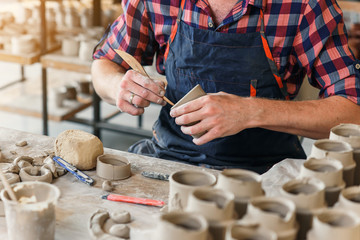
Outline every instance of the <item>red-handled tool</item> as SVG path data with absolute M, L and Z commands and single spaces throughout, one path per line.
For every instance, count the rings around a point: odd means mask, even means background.
M 164 206 L 165 203 L 162 201 L 149 199 L 133 197 L 120 195 L 112 194 L 107 194 L 109 195 L 104 195 L 103 194 L 102 199 L 106 199 L 111 201 L 115 201 L 122 202 L 139 204 L 144 205 L 155 206 L 160 207 Z

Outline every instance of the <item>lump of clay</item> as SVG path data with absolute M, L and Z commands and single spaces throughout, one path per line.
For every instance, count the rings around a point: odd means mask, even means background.
M 107 180 L 103 182 L 102 185 L 102 189 L 105 191 L 111 192 L 113 190 L 113 186 L 111 181 Z
M 109 233 L 117 237 L 128 239 L 130 235 L 130 229 L 127 225 L 123 224 L 116 224 L 112 226 L 111 226 L 109 230 Z
M 20 141 L 22 142 L 17 142 L 15 145 L 19 147 L 23 147 L 28 145 L 27 141 Z
M 129 223 L 131 219 L 131 216 L 129 212 L 124 210 L 119 210 L 121 211 L 110 212 L 110 218 L 116 223 L 120 224 Z
M 55 154 L 76 167 L 80 170 L 89 170 L 95 168 L 96 164 L 97 157 L 103 154 L 103 145 L 99 138 L 89 133 L 79 130 L 66 130 L 58 135 L 55 141 Z

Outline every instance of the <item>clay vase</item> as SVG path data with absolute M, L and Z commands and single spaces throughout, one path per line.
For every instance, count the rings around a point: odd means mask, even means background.
M 195 190 L 189 197 L 187 206 L 185 210 L 188 212 L 196 213 L 205 217 L 208 222 L 209 226 L 209 232 L 213 239 L 221 240 L 225 239 L 226 227 L 230 225 L 232 221 L 234 214 L 234 199 L 235 197 L 233 193 L 219 189 L 209 188 L 200 188 Z
M 300 173 L 300 177 L 313 177 L 318 179 L 322 181 L 325 185 L 325 198 L 328 206 L 333 206 L 338 200 L 339 195 L 341 191 L 345 187 L 345 183 L 343 179 L 343 167 L 340 161 L 336 160 L 327 159 L 323 158 L 323 159 L 310 158 L 301 166 Z
M 332 240 L 338 240 L 342 239 L 351 240 L 356 240 L 360 239 L 360 221 L 358 217 L 353 213 L 347 210 L 341 209 L 325 209 L 315 216 L 314 217 L 312 230 L 308 231 L 307 240 L 317 240 L 321 239 Z
M 298 226 L 296 220 L 296 207 L 294 203 L 290 200 L 284 198 L 260 196 L 253 198 L 249 201 L 248 209 L 246 214 L 244 217 L 245 220 L 252 221 L 259 223 L 263 227 L 269 229 L 273 231 L 277 234 L 279 240 L 295 240 L 297 235 L 298 230 Z
M 342 190 L 342 191 L 339 197 L 339 200 L 337 205 L 336 206 L 336 207 L 350 210 L 351 211 L 356 214 L 357 214 L 358 217 L 360 217 L 360 186 L 353 186 Z
M 326 139 L 316 140 L 312 147 L 310 157 L 317 158 L 321 159 L 319 158 L 335 159 L 340 161 L 344 167 L 343 172 L 343 178 L 345 182 L 346 186 L 352 186 L 354 182 L 354 175 L 356 164 L 353 157 L 353 150 L 350 144 L 342 141 Z
M 276 233 L 268 229 L 263 228 L 257 224 L 244 224 L 240 221 L 233 224 L 227 229 L 226 236 L 225 240 L 277 240 L 277 236 Z
M 173 109 L 182 105 L 198 98 L 202 96 L 207 95 L 199 84 L 198 84 L 193 88 L 183 97 L 173 106 L 170 108 Z M 204 132 L 202 133 L 192 135 L 193 138 L 199 138 L 207 132 Z M 194 125 L 198 122 L 194 122 L 187 125 L 188 126 Z
M 198 188 L 202 187 L 206 187 L 213 186 L 216 182 L 216 177 L 208 172 L 195 170 L 181 170 L 171 174 L 169 178 L 169 183 L 170 187 L 169 192 L 169 199 L 168 203 L 169 211 L 180 210 L 185 210 L 187 205 L 188 199 L 191 193 Z
M 312 225 L 313 214 L 318 210 L 326 207 L 325 200 L 325 184 L 321 181 L 315 178 L 301 178 L 299 179 L 294 179 L 284 184 L 280 190 L 281 195 L 285 198 L 290 200 L 294 202 L 296 206 L 296 218 L 299 225 L 299 230 L 297 236 L 297 240 L 305 240 L 307 232 L 311 229 Z
M 54 185 L 42 182 L 20 182 L 12 185 L 14 191 L 16 196 L 19 201 L 12 201 L 5 190 L 3 189 L 0 194 L 1 198 L 4 203 L 7 227 L 9 240 L 21 239 L 34 240 L 49 240 L 54 239 L 55 227 L 55 206 L 60 195 L 60 190 Z M 30 202 L 25 201 L 21 199 L 26 199 Z
M 205 218 L 198 214 L 186 212 L 172 212 L 161 215 L 154 232 L 152 236 L 152 240 L 188 240 L 208 240 L 208 224 Z
M 354 177 L 354 185 L 360 185 L 360 125 L 352 124 L 341 124 L 331 129 L 330 134 L 330 139 L 342 141 L 349 143 L 353 149 L 353 156 L 356 163 L 356 165 Z
M 226 190 L 232 192 L 235 196 L 235 210 L 238 219 L 242 218 L 246 212 L 248 202 L 250 198 L 258 196 L 263 196 L 264 192 L 261 185 L 261 176 L 254 172 L 246 170 L 240 169 L 224 169 L 218 176 L 218 181 L 214 188 Z

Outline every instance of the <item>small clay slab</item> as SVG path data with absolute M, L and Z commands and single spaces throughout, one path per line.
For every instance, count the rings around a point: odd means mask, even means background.
M 129 161 L 125 157 L 114 155 L 108 154 L 104 154 L 99 156 L 98 155 L 97 162 L 96 172 L 99 177 L 109 180 L 118 180 L 125 179 L 131 176 L 131 167 Z
M 173 106 L 170 108 L 173 109 L 191 101 L 203 96 L 207 94 L 205 92 L 199 84 L 198 84 L 193 88 L 183 97 Z M 193 138 L 199 138 L 206 133 L 206 131 L 201 133 L 195 134 L 192 135 Z M 185 126 L 191 126 L 196 124 L 198 122 L 194 122 L 187 125 Z

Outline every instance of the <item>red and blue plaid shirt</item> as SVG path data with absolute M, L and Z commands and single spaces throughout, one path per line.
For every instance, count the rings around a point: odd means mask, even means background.
M 226 33 L 248 33 L 260 31 L 260 18 L 256 21 L 252 21 L 248 16 L 259 15 L 259 8 L 263 8 L 264 12 L 265 33 L 276 64 L 287 85 L 288 91 L 292 98 L 296 95 L 306 74 L 307 74 L 310 84 L 320 89 L 320 98 L 335 95 L 343 96 L 360 105 L 360 92 L 359 71 L 355 68 L 356 62 L 347 44 L 347 36 L 341 10 L 335 0 L 240 0 L 219 26 L 215 26 L 211 16 L 211 11 L 207 0 L 188 0 L 185 9 L 182 20 L 193 27 Z M 171 31 L 171 27 L 175 24 L 181 0 L 122 0 L 124 13 L 113 23 L 104 43 L 100 49 L 95 52 L 94 59 L 106 58 L 119 64 L 127 69 L 130 67 L 114 52 L 114 48 L 124 50 L 136 57 L 144 65 L 151 65 L 156 53 L 156 66 L 159 73 L 164 74 L 164 54 Z

